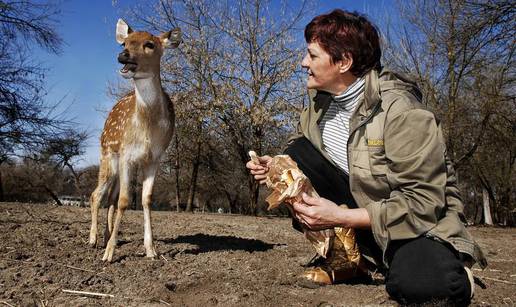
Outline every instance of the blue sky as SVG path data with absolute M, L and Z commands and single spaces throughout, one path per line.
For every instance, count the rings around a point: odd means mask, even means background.
M 90 131 L 91 136 L 86 150 L 86 154 L 79 163 L 81 167 L 99 163 L 99 138 L 106 115 L 102 110 L 109 110 L 114 102 L 107 94 L 108 83 L 127 82 L 120 78 L 118 74 L 119 65 L 116 58 L 121 49 L 115 40 L 115 27 L 117 19 L 124 16 L 125 11 L 136 4 L 151 4 L 155 1 L 121 0 L 116 1 L 102 0 L 65 0 L 62 4 L 62 13 L 59 17 L 59 24 L 58 31 L 66 43 L 63 47 L 62 53 L 58 55 L 51 55 L 39 50 L 35 50 L 35 59 L 43 63 L 49 70 L 47 76 L 46 85 L 49 92 L 48 101 L 56 101 L 65 97 L 63 105 L 71 105 L 67 110 L 68 117 L 73 117 L 81 127 Z M 343 0 L 339 1 L 320 1 L 312 16 L 307 16 L 306 23 L 315 16 L 329 11 L 335 8 L 354 10 L 367 14 L 373 21 L 394 11 L 394 1 L 382 0 Z

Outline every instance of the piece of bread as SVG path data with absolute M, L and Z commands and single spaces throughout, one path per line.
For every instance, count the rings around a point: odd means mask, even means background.
M 298 167 L 296 162 L 291 159 L 288 155 L 277 155 L 272 158 L 266 178 L 266 184 L 273 192 L 265 199 L 269 205 L 268 210 L 278 207 L 281 203 L 285 203 L 288 207 L 296 201 L 302 201 L 302 193 L 304 192 L 313 197 L 319 196 L 313 187 L 310 181 Z M 332 248 L 332 243 L 335 238 L 342 242 L 341 246 L 345 249 L 345 257 L 344 261 L 354 262 L 357 266 L 361 257 L 356 243 L 354 230 L 349 228 L 342 228 L 338 227 L 334 228 L 315 231 L 302 226 L 304 235 L 313 245 L 317 253 L 326 258 L 330 249 Z M 249 155 L 252 161 L 259 164 L 258 157 L 254 151 L 250 151 Z M 292 211 L 292 207 L 288 208 Z

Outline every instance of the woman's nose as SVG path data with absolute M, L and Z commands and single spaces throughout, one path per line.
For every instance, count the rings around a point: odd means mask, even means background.
M 308 54 L 304 56 L 302 62 L 301 61 L 301 65 L 303 68 L 307 68 L 309 67 L 309 63 Z

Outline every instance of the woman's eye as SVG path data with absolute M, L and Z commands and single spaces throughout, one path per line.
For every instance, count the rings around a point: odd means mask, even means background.
M 120 45 L 123 47 L 125 47 L 125 42 Z
M 154 48 L 154 44 L 149 42 L 147 43 L 145 43 L 144 46 L 146 48 L 153 49 Z

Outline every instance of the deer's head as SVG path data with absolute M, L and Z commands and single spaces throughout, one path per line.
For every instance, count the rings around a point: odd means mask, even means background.
M 177 48 L 181 41 L 181 30 L 177 28 L 159 35 L 155 36 L 147 32 L 135 32 L 129 27 L 125 21 L 119 18 L 116 28 L 116 39 L 118 43 L 122 45 L 124 49 L 118 56 L 118 62 L 124 65 L 120 70 L 120 74 L 127 79 L 131 78 L 138 79 L 151 78 L 157 74 L 159 74 L 160 60 L 165 48 Z

